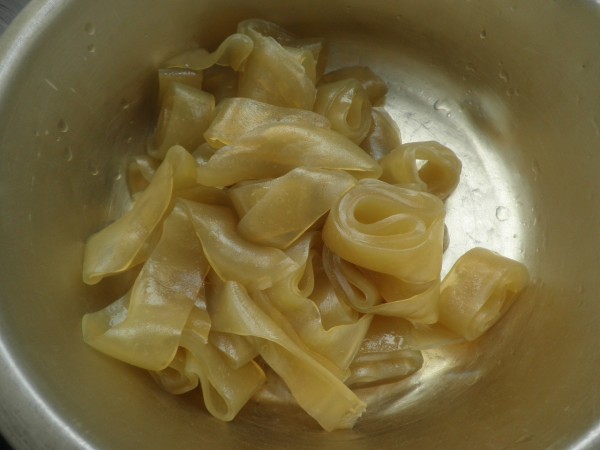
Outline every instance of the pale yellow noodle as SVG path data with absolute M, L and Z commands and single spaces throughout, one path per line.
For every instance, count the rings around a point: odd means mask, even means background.
M 442 282 L 440 304 L 440 323 L 459 334 L 468 340 L 473 340 L 479 337 L 500 319 L 512 304 L 516 298 L 529 282 L 529 276 L 526 268 L 523 264 L 482 248 L 474 248 L 460 257 Z
M 241 236 L 254 243 L 285 249 L 290 245 L 308 229 L 336 203 L 342 195 L 357 182 L 352 176 L 344 172 L 324 169 L 304 168 L 300 167 L 292 170 L 286 174 L 268 183 L 267 191 L 243 216 L 238 224 L 237 229 Z M 277 214 L 272 213 L 277 210 Z
M 162 159 L 168 150 L 175 145 L 183 146 L 190 152 L 204 142 L 204 133 L 212 121 L 213 113 L 215 105 L 213 96 L 201 90 L 175 82 L 172 82 L 167 89 L 162 100 L 161 110 L 155 130 L 153 139 L 149 143 L 148 152 L 153 158 Z
M 358 146 L 332 130 L 312 127 L 304 124 L 278 124 L 264 126 L 247 133 L 228 146 L 220 148 L 207 163 L 198 167 L 198 183 L 209 186 L 229 186 L 242 181 L 279 177 L 297 167 L 304 167 L 328 169 L 337 169 L 347 171 L 356 177 L 378 177 L 382 168 Z
M 221 331 L 254 337 L 259 353 L 274 371 L 278 373 L 286 383 L 299 405 L 315 418 L 324 429 L 329 431 L 342 428 L 351 428 L 366 406 L 360 399 L 326 368 L 295 343 L 260 307 L 261 302 L 250 298 L 243 287 L 237 283 L 227 282 L 218 296 L 211 304 L 210 310 L 214 328 Z M 313 381 L 308 385 L 307 380 Z
M 386 82 L 377 75 L 367 66 L 349 66 L 347 67 L 343 67 L 325 74 L 322 78 L 322 82 L 330 83 L 342 80 L 353 79 L 357 80 L 365 90 L 371 103 L 375 103 L 382 99 L 388 90 Z
M 84 315 L 82 326 L 85 342 L 104 353 L 128 363 L 150 370 L 160 370 L 168 366 L 175 355 L 185 325 L 201 291 L 209 266 L 185 212 L 177 206 L 165 221 L 163 234 L 139 274 L 129 294 L 123 299 L 98 312 Z M 205 328 L 199 325 L 207 339 L 210 319 L 206 313 L 199 312 L 198 320 L 206 322 Z
M 187 69 L 200 72 L 215 65 L 230 67 L 237 71 L 243 69 L 248 56 L 252 53 L 254 46 L 253 40 L 244 34 L 236 33 L 227 37 L 214 52 L 210 53 L 204 49 L 193 49 L 182 53 L 167 61 L 164 65 L 165 68 L 176 68 Z
M 227 207 L 203 204 L 187 201 L 181 201 L 181 205 L 185 208 L 212 268 L 223 281 L 236 281 L 242 283 L 250 289 L 266 289 L 298 268 L 297 264 L 279 249 L 257 245 L 244 240 L 235 231 L 237 221 L 234 213 Z
M 432 141 L 403 144 L 380 160 L 383 170 L 381 180 L 412 189 L 429 192 L 439 197 L 443 200 L 449 196 L 456 188 L 459 181 L 462 165 L 460 161 L 453 151 L 437 142 Z M 424 165 L 418 169 L 417 160 L 425 161 Z
M 346 79 L 335 82 L 326 83 L 319 85 L 313 110 L 325 117 L 331 122 L 332 129 L 345 136 L 352 141 L 358 144 L 362 142 L 369 132 L 371 125 L 371 103 L 368 97 L 367 93 L 358 81 L 353 79 Z
M 302 52 L 297 49 L 287 49 L 274 38 L 263 34 L 260 26 L 255 26 L 259 21 L 247 21 L 239 23 L 238 31 L 246 34 L 253 40 L 254 48 L 247 59 L 244 69 L 239 76 L 238 95 L 269 103 L 278 106 L 292 107 L 311 110 L 316 96 L 316 64 L 313 53 L 309 51 Z
M 321 128 L 330 128 L 330 123 L 326 118 L 313 112 L 294 108 L 279 107 L 247 98 L 237 97 L 224 100 L 218 106 L 213 120 L 210 126 L 204 134 L 207 142 L 215 149 L 231 144 L 245 134 L 257 128 L 268 124 L 289 123 L 303 123 Z
M 157 170 L 148 187 L 135 201 L 133 208 L 116 221 L 89 238 L 85 247 L 83 266 L 83 281 L 88 284 L 98 283 L 104 277 L 125 271 L 145 260 L 148 254 L 159 235 L 157 228 L 167 210 L 171 204 L 173 192 L 195 185 L 196 167 L 195 161 L 191 155 L 181 147 L 176 146 L 170 149 L 163 162 Z
M 224 39 L 213 53 L 198 47 L 175 56 L 158 70 L 160 114 L 145 155 L 132 158 L 127 170 L 133 205 L 123 216 L 87 240 L 83 264 L 83 281 L 89 285 L 123 272 L 134 281 L 128 293 L 103 309 L 83 316 L 84 342 L 107 355 L 145 369 L 169 393 L 182 394 L 200 387 L 208 412 L 220 420 L 231 421 L 251 399 L 298 403 L 326 431 L 351 428 L 367 408 L 356 392 L 368 392 L 369 398 L 383 398 L 424 365 L 424 351 L 476 339 L 500 319 L 530 280 L 525 265 L 478 247 L 464 254 L 440 282 L 442 256 L 448 242 L 443 201 L 457 188 L 462 164 L 453 151 L 435 141 L 402 144 L 399 127 L 382 106 L 387 84 L 365 66 L 342 67 L 324 75 L 328 49 L 323 38 L 301 39 L 270 21 L 252 19 L 239 22 L 237 32 Z
M 331 211 L 323 230 L 323 240 L 330 249 L 344 259 L 366 269 L 389 274 L 408 282 L 417 283 L 429 282 L 438 279 L 441 268 L 444 210 L 443 203 L 435 196 L 390 185 L 381 181 L 368 179 L 362 181 L 344 195 L 338 204 Z
M 203 71 L 199 72 L 183 68 L 158 68 L 158 75 L 159 88 L 158 93 L 158 105 L 162 104 L 164 96 L 171 84 L 175 82 L 197 89 L 203 89 Z
M 361 142 L 360 146 L 376 160 L 379 161 L 386 155 L 401 145 L 401 134 L 398 126 L 386 110 L 381 107 L 371 107 L 372 121 L 371 128 L 365 139 Z

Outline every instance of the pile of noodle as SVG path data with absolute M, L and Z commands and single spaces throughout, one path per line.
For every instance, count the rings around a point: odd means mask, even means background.
M 146 154 L 136 157 L 129 166 L 129 184 L 134 201 L 131 210 L 87 240 L 82 278 L 89 285 L 131 269 L 140 270 L 128 293 L 104 309 L 83 317 L 83 339 L 94 348 L 122 361 L 148 370 L 163 388 L 177 395 L 200 387 L 209 413 L 228 422 L 263 388 L 267 376 L 278 378 L 300 406 L 326 430 L 351 428 L 368 406 L 354 393 L 354 388 L 399 380 L 418 371 L 424 362 L 420 349 L 410 337 L 416 327 L 434 325 L 459 339 L 475 340 L 496 323 L 529 281 L 524 265 L 478 247 L 462 256 L 444 279 L 440 277 L 444 240 L 444 201 L 458 185 L 462 165 L 452 150 L 436 142 L 402 143 L 398 127 L 382 106 L 387 84 L 367 67 L 348 67 L 325 73 L 327 47 L 322 39 L 299 39 L 273 23 L 248 19 L 212 53 L 202 49 L 190 50 L 166 62 L 158 71 L 160 114 Z

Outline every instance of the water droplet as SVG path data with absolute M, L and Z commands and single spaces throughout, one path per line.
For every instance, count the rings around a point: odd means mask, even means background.
M 508 220 L 508 219 L 510 215 L 509 210 L 505 207 L 501 206 L 497 206 L 495 214 L 497 219 L 502 222 Z
M 119 173 L 115 176 L 114 181 L 118 181 L 122 179 L 122 175 L 123 174 Z
M 131 105 L 131 104 L 126 98 L 122 98 L 120 102 L 120 105 L 123 110 L 127 110 Z
M 95 53 L 96 51 L 96 46 L 95 48 L 94 44 L 89 44 L 87 48 L 90 53 Z
M 86 23 L 84 27 L 84 31 L 89 35 L 94 35 L 96 31 L 94 26 L 93 23 L 89 22 L 87 23 Z
M 125 142 L 126 144 L 130 144 L 133 140 L 133 137 L 129 136 L 126 140 Z
M 69 131 L 69 127 L 67 122 L 64 119 L 60 119 L 57 124 L 58 131 L 62 133 L 65 133 Z
M 91 165 L 90 168 L 90 173 L 92 176 L 96 176 L 100 173 L 99 169 L 95 165 Z
M 63 152 L 63 159 L 67 162 L 68 162 L 72 161 L 73 157 L 73 155 L 72 150 L 70 146 L 66 146 Z
M 447 112 L 451 109 L 448 101 L 443 99 L 439 99 L 435 101 L 433 105 L 433 109 L 437 111 L 442 111 Z
M 61 136 L 57 136 L 56 138 L 56 142 L 60 142 L 62 140 Z
M 505 70 L 501 70 L 498 75 L 500 79 L 506 83 L 508 83 L 509 79 L 509 74 Z
M 487 37 L 487 32 L 485 28 L 481 29 L 479 37 L 482 39 L 486 39 Z

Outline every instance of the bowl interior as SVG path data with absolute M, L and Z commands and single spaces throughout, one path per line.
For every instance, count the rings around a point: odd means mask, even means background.
M 121 2 L 54 0 L 31 3 L 2 39 L 0 77 L 0 227 L 3 250 L 0 255 L 0 377 L 3 400 L 0 409 L 3 429 L 17 448 L 53 447 L 81 448 L 191 448 L 202 444 L 216 448 L 329 448 L 594 448 L 600 436 L 596 366 L 600 365 L 597 257 L 600 247 L 600 179 L 596 174 L 600 159 L 600 6 L 592 1 L 466 2 L 376 1 L 223 1 Z M 527 264 L 533 284 L 499 324 L 478 342 L 428 352 L 420 374 L 389 387 L 398 391 L 397 399 L 369 410 L 353 430 L 327 434 L 295 407 L 252 403 L 229 425 L 208 416 L 197 393 L 175 397 L 161 391 L 146 373 L 103 356 L 82 343 L 81 316 L 109 304 L 124 287 L 120 282 L 87 287 L 81 283 L 81 258 L 85 238 L 121 213 L 128 201 L 123 192 L 126 156 L 143 152 L 154 115 L 154 70 L 160 62 L 197 42 L 211 50 L 246 17 L 271 19 L 302 36 L 325 36 L 331 44 L 330 66 L 366 64 L 390 83 L 385 107 L 399 123 L 404 141 L 437 140 L 455 150 L 464 164 L 461 184 L 447 204 L 450 245 L 444 260 L 444 271 L 466 250 L 481 245 Z

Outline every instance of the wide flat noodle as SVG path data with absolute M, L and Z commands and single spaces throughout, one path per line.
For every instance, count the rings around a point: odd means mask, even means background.
M 335 253 L 344 259 L 364 268 L 394 276 L 407 282 L 416 283 L 429 282 L 438 279 L 441 268 L 444 210 L 443 203 L 435 196 L 398 187 L 376 180 L 362 180 L 359 184 L 346 193 L 336 207 L 331 210 L 323 230 L 323 242 Z
M 257 363 L 253 360 L 235 369 L 219 350 L 209 343 L 190 346 L 187 350 L 189 359 L 186 369 L 197 375 L 201 385 L 205 406 L 214 417 L 224 421 L 232 421 L 243 407 L 261 387 L 265 380 L 264 372 Z
M 401 145 L 401 134 L 398 126 L 386 110 L 381 107 L 372 107 L 371 110 L 372 119 L 371 128 L 365 139 L 361 142 L 360 146 L 372 156 L 375 160 L 380 161 L 386 155 Z
M 279 249 L 257 245 L 244 240 L 236 233 L 235 229 L 237 222 L 235 215 L 229 208 L 186 201 L 181 201 L 195 229 L 196 233 L 202 244 L 203 250 L 213 269 L 223 281 L 237 281 L 242 283 L 250 289 L 266 289 L 298 268 L 297 264 Z
M 344 193 L 352 187 L 357 182 L 352 176 L 344 172 L 322 169 L 307 168 L 299 167 L 268 183 L 267 191 L 243 216 L 238 224 L 237 229 L 241 236 L 252 242 L 284 249 L 290 245 L 308 229 L 334 205 Z M 277 210 L 277 214 L 272 213 Z
M 215 103 L 213 96 L 203 91 L 177 82 L 172 82 L 165 92 L 161 106 L 161 110 L 155 130 L 153 138 L 149 143 L 148 151 L 149 155 L 157 159 L 162 159 L 170 148 L 175 145 L 179 145 L 191 151 L 204 142 L 204 133 L 210 124 L 212 120 Z
M 404 318 L 418 323 L 432 324 L 438 321 L 438 307 L 440 291 L 440 284 L 439 279 L 426 283 L 409 283 L 389 275 L 360 269 L 331 252 L 327 247 L 323 247 L 323 267 L 339 299 L 360 313 Z
M 176 82 L 199 90 L 203 88 L 203 73 L 194 71 L 189 69 L 179 68 L 159 68 L 158 73 L 159 90 L 158 99 L 158 105 L 162 105 L 165 94 L 172 83 Z
M 127 179 L 129 190 L 132 195 L 146 189 L 149 185 L 160 163 L 160 161 L 153 158 L 148 155 L 135 155 L 128 165 L 127 172 Z
M 325 74 L 321 81 L 325 83 L 333 83 L 341 80 L 354 79 L 358 81 L 366 92 L 371 103 L 376 103 L 387 93 L 388 89 L 386 83 L 368 67 L 364 66 L 350 66 L 348 67 L 343 67 Z
M 215 97 L 216 104 L 218 104 L 225 99 L 235 97 L 237 96 L 237 85 L 238 80 L 237 73 L 231 68 L 218 66 L 214 66 L 202 72 L 203 78 L 202 89 L 210 93 Z
M 331 122 L 332 129 L 338 132 L 359 145 L 369 133 L 371 125 L 371 103 L 365 90 L 357 80 L 351 79 L 347 79 L 319 85 L 313 110 L 325 117 Z
M 428 192 L 437 196 L 444 200 L 454 191 L 458 184 L 462 167 L 461 162 L 452 150 L 434 141 L 404 143 L 380 160 L 383 170 L 381 180 L 408 188 Z M 419 169 L 417 165 L 417 160 L 423 160 L 427 162 Z
M 318 234 L 310 232 L 291 248 L 286 253 L 300 265 L 299 270 L 277 283 L 266 292 L 272 304 L 290 323 L 298 335 L 307 346 L 332 362 L 343 372 L 347 371 L 350 364 L 359 348 L 371 322 L 372 316 L 362 316 L 351 323 L 337 325 L 325 330 L 321 320 L 321 315 L 316 305 L 310 298 L 314 285 L 314 276 L 311 263 L 315 253 L 313 247 L 319 243 Z
M 122 299 L 102 310 L 84 316 L 82 325 L 84 338 L 86 343 L 108 355 L 133 365 L 151 370 L 160 370 L 168 366 L 176 353 L 182 333 L 203 286 L 205 276 L 209 268 L 208 264 L 186 214 L 177 206 L 165 221 L 163 234 L 137 278 L 130 293 Z M 199 313 L 199 320 L 206 322 L 205 337 L 210 323 L 208 315 Z
M 165 68 L 178 68 L 191 70 L 200 72 L 215 65 L 230 67 L 236 71 L 242 70 L 248 57 L 252 52 L 254 45 L 253 41 L 247 35 L 236 33 L 227 37 L 214 52 L 210 53 L 204 49 L 193 49 L 180 54 L 169 60 L 164 65 Z
M 196 169 L 197 165 L 193 157 L 181 147 L 175 146 L 167 154 L 164 161 L 157 170 L 148 187 L 135 201 L 133 208 L 116 221 L 89 238 L 85 247 L 83 266 L 83 281 L 88 284 L 98 283 L 104 277 L 122 272 L 145 260 L 159 234 L 160 229 L 159 225 L 165 213 L 169 208 L 174 191 L 195 185 Z
M 292 123 L 303 123 L 322 128 L 331 128 L 328 119 L 319 114 L 301 109 L 276 106 L 248 98 L 237 97 L 224 100 L 218 106 L 212 123 L 204 134 L 206 140 L 213 148 L 217 149 L 233 143 L 245 134 L 257 128 L 269 124 Z
M 238 31 L 247 34 L 254 43 L 254 49 L 247 59 L 244 69 L 239 76 L 238 92 L 239 96 L 246 97 L 265 102 L 278 106 L 290 107 L 311 110 L 316 96 L 315 80 L 316 76 L 316 63 L 312 52 L 286 48 L 273 37 L 262 34 L 262 27 L 252 26 L 258 21 L 246 21 L 239 24 Z
M 473 248 L 460 257 L 442 282 L 440 304 L 440 323 L 459 334 L 468 340 L 473 340 L 479 337 L 499 320 L 513 303 L 516 298 L 529 282 L 529 276 L 526 267 L 521 263 L 482 248 Z
M 343 428 L 351 428 L 366 407 L 349 388 L 308 353 L 299 348 L 286 334 L 261 308 L 257 302 L 250 297 L 242 286 L 233 282 L 226 282 L 219 294 L 209 305 L 214 329 L 231 333 L 254 337 L 259 353 L 269 365 L 286 383 L 299 405 L 313 417 L 327 431 Z M 305 382 L 311 380 L 310 384 Z
M 222 353 L 226 357 L 229 364 L 234 368 L 238 368 L 252 361 L 259 355 L 251 339 L 239 335 L 228 333 L 223 333 L 218 331 L 212 330 L 209 337 L 209 342 Z
M 306 167 L 343 170 L 349 172 L 356 177 L 378 177 L 381 170 L 378 164 L 358 146 L 346 138 L 331 130 L 298 124 L 275 124 L 258 128 L 246 134 L 230 145 L 220 148 L 209 161 L 198 168 L 198 183 L 208 186 L 229 186 L 245 180 L 254 180 L 278 177 L 297 167 Z

